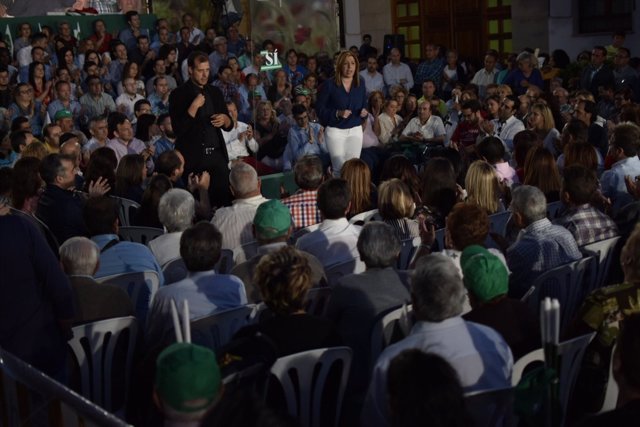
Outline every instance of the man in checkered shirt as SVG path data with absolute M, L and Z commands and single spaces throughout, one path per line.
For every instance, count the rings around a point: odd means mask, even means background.
M 323 180 L 322 160 L 316 156 L 302 156 L 296 163 L 294 167 L 294 174 L 296 183 L 300 189 L 293 195 L 282 200 L 283 204 L 290 209 L 294 222 L 294 228 L 296 231 L 302 228 L 319 223 L 322 219 L 316 202 L 317 196 L 317 191 Z
M 584 245 L 618 236 L 618 228 L 612 219 L 591 205 L 592 201 L 597 190 L 597 178 L 595 172 L 580 165 L 572 165 L 564 169 L 564 179 L 561 194 L 562 201 L 569 207 L 564 215 L 553 222 L 568 229 L 574 237 L 579 247 Z

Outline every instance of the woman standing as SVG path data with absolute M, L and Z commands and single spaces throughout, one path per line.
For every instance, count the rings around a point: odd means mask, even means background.
M 346 51 L 339 54 L 336 64 L 336 71 L 334 79 L 325 81 L 318 95 L 316 109 L 321 122 L 326 128 L 325 136 L 331 159 L 334 176 L 340 176 L 340 169 L 345 161 L 355 157 L 359 157 L 362 146 L 363 135 L 362 122 L 369 114 L 366 108 L 366 92 L 364 84 L 360 84 L 358 59 L 353 53 Z

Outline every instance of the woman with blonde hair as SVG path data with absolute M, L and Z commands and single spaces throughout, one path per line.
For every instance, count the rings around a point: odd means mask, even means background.
M 501 192 L 499 180 L 494 168 L 487 161 L 479 160 L 472 163 L 469 168 L 465 180 L 465 188 L 467 192 L 466 202 L 474 203 L 486 210 L 489 215 L 497 212 L 504 211 L 504 206 L 501 201 Z
M 353 158 L 344 163 L 341 172 L 341 178 L 347 181 L 351 194 L 351 208 L 346 216 L 350 217 L 374 208 L 372 201 L 372 193 L 373 187 L 371 179 L 371 172 L 368 165 L 360 159 Z
M 535 103 L 531 108 L 528 117 L 528 121 L 529 129 L 537 133 L 539 137 L 543 142 L 543 147 L 547 149 L 552 154 L 555 159 L 560 154 L 556 146 L 560 138 L 560 134 L 555 127 L 555 123 L 551 109 L 545 103 Z
M 349 51 L 345 51 L 340 53 L 337 59 L 335 69 L 335 78 L 324 82 L 318 94 L 316 105 L 316 110 L 321 123 L 325 128 L 326 143 L 330 154 L 334 176 L 339 176 L 343 163 L 350 159 L 359 157 L 361 152 L 363 137 L 362 121 L 368 117 L 366 91 L 365 84 L 360 82 L 358 57 Z
M 283 167 L 281 159 L 287 144 L 287 139 L 279 121 L 275 110 L 271 102 L 267 100 L 261 100 L 256 106 L 256 118 L 254 132 L 255 138 L 259 145 L 258 154 L 258 160 L 272 168 L 279 170 Z
M 380 130 L 378 137 L 380 143 L 385 144 L 392 142 L 392 137 L 399 135 L 398 129 L 403 120 L 401 116 L 397 114 L 399 107 L 398 102 L 394 99 L 389 99 L 384 104 L 383 112 L 379 115 L 379 126 Z
M 522 184 L 536 186 L 544 193 L 548 203 L 559 201 L 560 199 L 561 180 L 556 161 L 553 156 L 546 148 L 540 147 L 535 147 L 528 152 L 524 166 L 524 180 Z
M 378 192 L 378 211 L 384 222 L 392 226 L 400 240 L 406 240 L 419 236 L 419 224 L 417 220 L 413 219 L 415 212 L 416 206 L 409 187 L 397 177 L 381 183 Z
M 312 272 L 307 259 L 303 254 L 291 246 L 287 245 L 279 250 L 264 255 L 257 266 L 255 271 L 254 280 L 267 307 L 272 312 L 274 316 L 267 316 L 257 324 L 245 327 L 235 334 L 234 340 L 256 336 L 260 334 L 268 337 L 275 345 L 279 357 L 308 350 L 339 345 L 340 340 L 332 322 L 327 319 L 310 315 L 305 312 L 305 305 L 308 293 L 312 286 Z

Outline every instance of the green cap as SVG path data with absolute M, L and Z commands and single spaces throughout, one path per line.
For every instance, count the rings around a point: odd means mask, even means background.
M 60 109 L 62 110 L 57 111 L 54 117 L 55 122 L 56 121 L 60 119 L 67 118 L 72 118 L 72 114 L 69 110 L 65 109 Z
M 162 351 L 156 360 L 156 387 L 158 395 L 173 409 L 180 412 L 195 412 L 207 408 L 213 401 L 221 386 L 221 374 L 214 354 L 210 349 L 190 343 L 175 343 Z
M 264 239 L 272 239 L 286 235 L 292 224 L 292 220 L 290 211 L 288 207 L 278 200 L 273 199 L 259 205 L 256 212 L 253 222 L 257 236 Z
M 508 289 L 508 272 L 503 262 L 497 257 L 481 246 L 477 245 L 471 245 L 464 249 L 461 256 L 460 264 L 462 269 L 464 285 L 470 291 L 482 302 L 489 301 L 496 297 L 507 293 Z

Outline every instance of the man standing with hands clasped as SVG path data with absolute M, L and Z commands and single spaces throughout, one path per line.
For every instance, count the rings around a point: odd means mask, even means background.
M 183 155 L 185 159 L 185 176 L 191 173 L 198 174 L 207 170 L 211 176 L 211 184 L 209 188 L 209 192 L 212 205 L 221 206 L 230 204 L 231 198 L 229 183 L 228 155 L 225 143 L 221 130 L 230 131 L 233 124 L 225 105 L 223 95 L 219 89 L 209 84 L 210 67 L 208 57 L 200 52 L 193 52 L 188 58 L 188 68 L 190 79 L 171 93 L 169 102 L 171 119 L 176 137 L 175 146 Z

